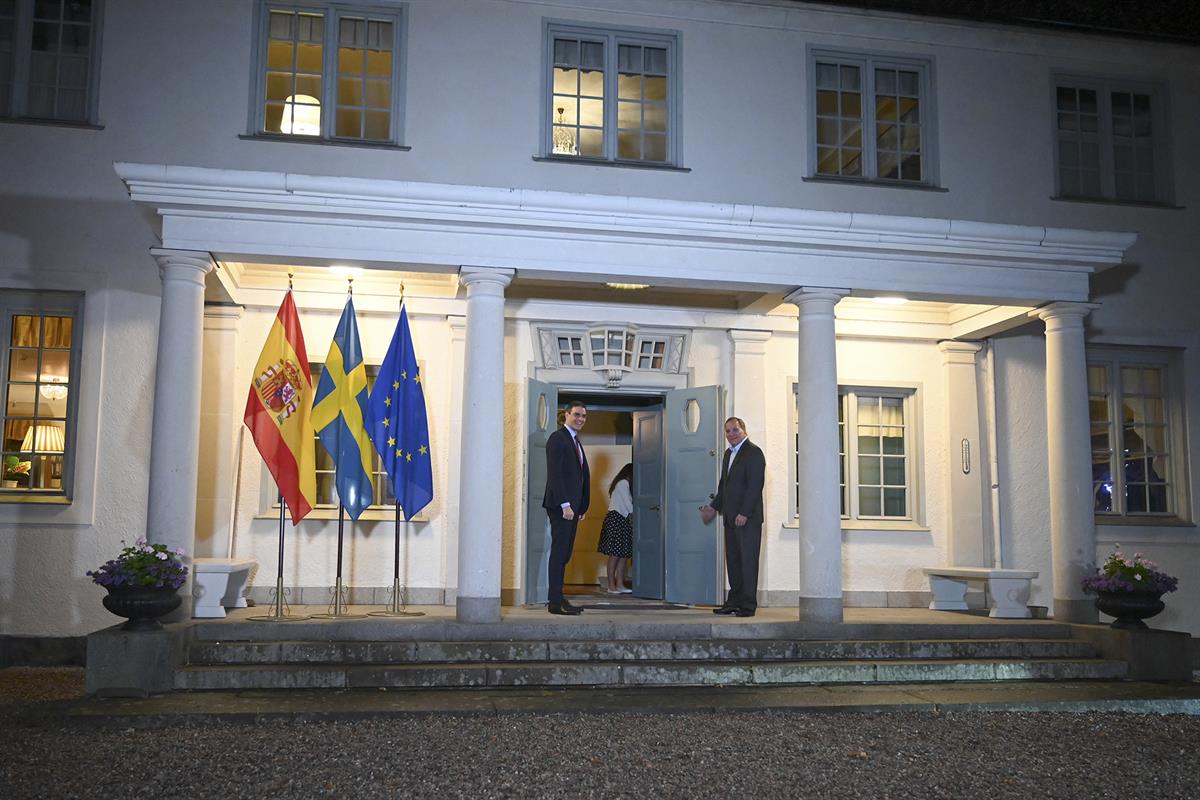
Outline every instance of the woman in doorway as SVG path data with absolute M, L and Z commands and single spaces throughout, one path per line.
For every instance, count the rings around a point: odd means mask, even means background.
M 632 464 L 628 462 L 612 480 L 609 490 L 610 498 L 609 509 L 603 521 L 598 548 L 599 552 L 608 556 L 606 593 L 612 594 L 631 593 L 624 585 L 624 572 L 626 560 L 632 557 L 633 539 L 632 517 L 633 503 L 631 490 Z

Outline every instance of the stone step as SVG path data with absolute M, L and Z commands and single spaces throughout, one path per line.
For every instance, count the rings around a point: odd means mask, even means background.
M 532 641 L 631 640 L 635 641 L 740 639 L 815 640 L 921 640 L 1018 638 L 1023 639 L 1071 639 L 1071 625 L 1052 621 L 998 620 L 927 623 L 820 623 L 723 618 L 705 614 L 706 619 L 674 622 L 661 619 L 650 621 L 608 620 L 602 615 L 589 612 L 579 617 L 551 617 L 547 615 L 489 624 L 460 624 L 452 620 L 430 616 L 404 619 L 306 620 L 266 623 L 235 619 L 190 622 L 189 634 L 194 641 L 249 642 L 315 641 L 336 642 L 477 641 Z
M 575 661 L 499 662 L 483 664 L 299 665 L 191 666 L 177 670 L 174 683 L 178 690 L 243 690 L 344 688 L 545 687 L 586 686 L 687 686 L 945 682 L 949 681 L 1066 680 L 1115 680 L 1127 676 L 1127 664 L 1119 661 L 1050 658 L 1046 659 L 922 659 L 815 661 L 783 660 L 751 663 L 722 661 Z
M 323 664 L 327 665 L 470 664 L 502 662 L 689 661 L 733 661 L 740 662 L 930 659 L 969 659 L 1092 658 L 1095 654 L 1090 644 L 1076 640 L 1008 639 L 833 641 L 717 640 L 648 641 L 638 640 L 525 641 L 314 642 L 310 641 L 238 642 L 195 642 L 188 651 L 190 665 L 260 665 Z

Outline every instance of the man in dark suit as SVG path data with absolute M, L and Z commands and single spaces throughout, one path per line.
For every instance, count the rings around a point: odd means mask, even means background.
M 702 520 L 707 524 L 720 512 L 724 523 L 725 553 L 730 590 L 724 604 L 715 610 L 714 614 L 753 617 L 756 611 L 759 557 L 763 519 L 763 491 L 765 479 L 765 459 L 761 449 L 748 440 L 744 421 L 736 416 L 725 420 L 724 429 L 729 448 L 724 456 L 718 489 L 710 504 L 701 507 Z
M 551 614 L 564 615 L 578 615 L 583 610 L 570 604 L 563 595 L 564 570 L 571 556 L 578 524 L 588 510 L 590 498 L 590 472 L 586 456 L 578 437 L 587 417 L 587 408 L 582 402 L 571 402 L 566 407 L 564 424 L 548 437 L 546 446 L 547 480 L 543 502 L 550 521 L 551 533 L 551 544 L 548 567 L 548 609 Z

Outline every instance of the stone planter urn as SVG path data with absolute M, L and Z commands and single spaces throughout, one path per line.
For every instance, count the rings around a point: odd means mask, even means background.
M 162 626 L 158 619 L 176 609 L 183 601 L 177 589 L 149 587 L 107 587 L 108 594 L 101 599 L 104 607 L 113 614 L 128 618 L 127 622 L 120 627 L 123 631 L 150 631 L 159 630 Z
M 1143 620 L 1154 616 L 1164 610 L 1165 604 L 1161 599 L 1162 592 L 1142 591 L 1124 591 L 1108 592 L 1102 591 L 1097 593 L 1095 604 L 1100 612 L 1116 618 L 1111 624 L 1113 628 L 1136 629 L 1144 629 L 1148 627 Z

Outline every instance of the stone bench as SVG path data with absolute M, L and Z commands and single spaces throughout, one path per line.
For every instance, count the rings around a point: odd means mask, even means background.
M 995 618 L 1029 618 L 1033 615 L 1027 606 L 1031 591 L 1031 580 L 1038 577 L 1038 571 L 977 567 L 927 567 L 922 570 L 929 577 L 932 599 L 928 607 L 932 610 L 968 610 L 965 595 L 970 581 L 986 581 L 991 608 L 989 616 Z
M 195 558 L 192 563 L 193 577 L 193 595 L 194 599 L 193 618 L 222 618 L 226 616 L 225 608 L 245 608 L 247 604 L 244 594 L 251 571 L 257 564 L 256 560 L 240 558 Z

